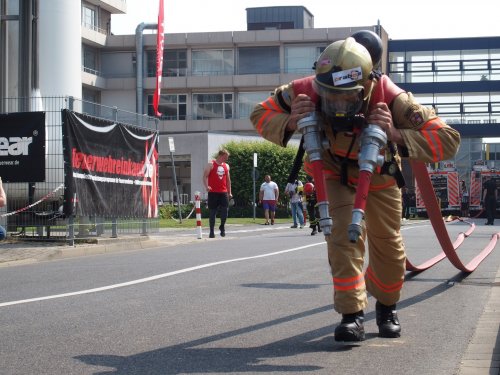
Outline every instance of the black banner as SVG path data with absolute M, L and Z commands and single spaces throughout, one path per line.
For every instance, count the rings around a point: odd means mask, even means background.
M 45 182 L 45 112 L 20 112 L 18 113 L 0 114 L 0 175 L 4 182 Z
M 131 218 L 149 218 L 158 216 L 158 133 L 153 130 L 138 128 L 115 122 L 95 118 L 63 109 L 63 134 L 65 177 L 65 190 L 64 213 L 68 215 Z

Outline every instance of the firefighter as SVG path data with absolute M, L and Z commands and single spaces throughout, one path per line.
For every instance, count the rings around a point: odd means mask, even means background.
M 376 320 L 380 337 L 399 338 L 401 329 L 395 304 L 400 300 L 405 271 L 405 251 L 400 231 L 402 206 L 398 181 L 401 182 L 400 157 L 407 157 L 425 162 L 434 162 L 453 158 L 460 144 L 460 134 L 437 117 L 434 111 L 419 104 L 412 95 L 399 88 L 387 77 L 374 69 L 379 63 L 382 53 L 382 45 L 378 36 L 370 31 L 362 31 L 351 37 L 333 43 L 326 47 L 315 64 L 315 74 L 278 87 L 270 97 L 255 107 L 250 117 L 255 128 L 263 138 L 285 147 L 297 128 L 297 122 L 313 111 L 319 112 L 321 130 L 330 146 L 322 154 L 330 214 L 333 220 L 331 235 L 327 236 L 328 258 L 333 278 L 334 309 L 342 315 L 341 323 L 335 329 L 335 341 L 364 341 L 364 311 L 368 306 L 367 291 L 376 299 Z M 382 151 L 385 164 L 372 177 L 362 225 L 362 236 L 353 244 L 348 235 L 358 178 L 358 128 L 360 123 L 377 125 L 386 132 L 388 142 Z M 365 246 L 367 242 L 370 255 L 367 267 L 364 272 Z M 312 174 L 306 160 L 305 173 Z M 319 181 L 315 175 L 316 189 Z

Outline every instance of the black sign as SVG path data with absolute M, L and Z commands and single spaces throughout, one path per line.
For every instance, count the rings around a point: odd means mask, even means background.
M 0 114 L 0 176 L 4 182 L 45 182 L 45 112 L 21 112 L 19 113 Z
M 64 211 L 66 215 L 138 218 L 157 217 L 158 211 L 158 135 L 156 131 L 128 126 L 124 124 L 96 118 L 63 109 L 63 136 L 65 171 L 65 192 Z

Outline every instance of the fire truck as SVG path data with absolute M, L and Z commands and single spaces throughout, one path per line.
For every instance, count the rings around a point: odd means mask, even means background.
M 477 213 L 484 209 L 481 204 L 482 200 L 483 188 L 483 184 L 487 179 L 491 177 L 496 183 L 497 189 L 500 189 L 500 170 L 489 168 L 487 166 L 484 162 L 478 161 L 473 167 L 470 176 L 470 203 L 469 210 L 471 214 Z M 497 204 L 497 211 L 499 211 L 500 207 L 500 195 Z
M 461 200 L 460 193 L 459 174 L 452 162 L 445 162 L 437 169 L 432 169 L 428 166 L 428 171 L 430 179 L 443 214 L 457 214 L 460 212 Z M 416 209 L 417 216 L 426 216 L 427 214 L 421 193 L 417 183 L 415 181 Z

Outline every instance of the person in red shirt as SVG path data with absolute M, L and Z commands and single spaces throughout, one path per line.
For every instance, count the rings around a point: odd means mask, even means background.
M 228 151 L 222 148 L 218 153 L 217 158 L 209 162 L 204 170 L 203 181 L 208 194 L 209 221 L 210 231 L 209 238 L 215 238 L 214 230 L 217 212 L 220 207 L 220 219 L 221 223 L 219 227 L 221 237 L 225 237 L 225 224 L 227 217 L 229 201 L 232 197 L 231 190 L 230 168 L 226 162 L 230 155 Z

